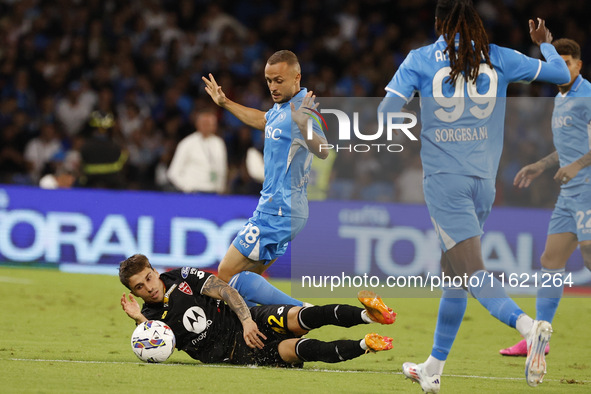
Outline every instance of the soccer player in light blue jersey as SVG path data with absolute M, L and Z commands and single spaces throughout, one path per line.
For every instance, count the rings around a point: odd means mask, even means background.
M 536 304 L 536 319 L 552 322 L 563 292 L 564 283 L 562 279 L 568 259 L 579 244 L 586 267 L 591 270 L 591 83 L 579 75 L 582 66 L 580 45 L 570 39 L 558 39 L 553 44 L 569 68 L 571 78 L 568 83 L 558 86 L 559 92 L 556 97 L 552 118 L 552 131 L 556 151 L 535 163 L 526 166 L 517 173 L 514 179 L 514 185 L 520 188 L 529 186 L 531 182 L 547 169 L 560 166 L 553 179 L 561 184 L 561 191 L 550 220 L 545 248 L 541 258 L 542 274 L 551 279 L 546 286 L 538 288 Z M 524 339 L 511 347 L 500 351 L 502 355 L 517 356 L 527 356 L 527 345 Z
M 211 74 L 202 78 L 206 85 L 205 90 L 217 105 L 229 111 L 248 126 L 264 131 L 265 135 L 264 154 L 264 172 L 265 178 L 258 205 L 243 229 L 235 238 L 218 267 L 218 276 L 239 291 L 249 306 L 260 304 L 288 304 L 302 306 L 302 302 L 293 298 L 278 290 L 260 275 L 279 257 L 285 253 L 288 243 L 303 229 L 308 217 L 308 204 L 306 191 L 313 154 L 324 160 L 328 154 L 327 150 L 320 151 L 320 145 L 327 142 L 321 129 L 315 124 L 313 138 L 304 138 L 301 130 L 307 130 L 309 109 L 316 109 L 315 97 L 312 92 L 300 87 L 301 69 L 296 55 L 287 49 L 275 53 L 268 59 L 265 69 L 265 78 L 275 105 L 267 112 L 243 106 L 227 98 L 222 89 Z
M 442 249 L 442 270 L 446 275 L 467 278 L 462 287 L 443 287 L 431 356 L 422 364 L 404 363 L 403 374 L 419 384 L 425 392 L 439 392 L 443 368 L 463 318 L 467 303 L 467 290 L 494 316 L 506 324 L 517 329 L 527 340 L 531 351 L 526 361 L 525 372 L 527 384 L 534 386 L 540 383 L 545 372 L 544 349 L 551 335 L 551 324 L 546 321 L 535 321 L 528 316 L 507 296 L 502 284 L 484 269 L 480 240 L 484 222 L 490 212 L 495 194 L 495 180 L 502 148 L 506 90 L 509 83 L 522 81 L 527 83 L 536 80 L 560 84 L 568 82 L 569 74 L 566 65 L 551 44 L 553 38 L 541 19 L 537 28 L 533 20 L 528 21 L 533 42 L 539 45 L 546 62 L 528 57 L 516 51 L 490 44 L 480 18 L 470 0 L 439 0 L 436 7 L 435 27 L 440 36 L 435 43 L 410 52 L 386 88 L 387 93 L 378 112 L 396 112 L 418 92 L 421 98 L 421 156 L 424 173 L 424 191 L 426 203 Z

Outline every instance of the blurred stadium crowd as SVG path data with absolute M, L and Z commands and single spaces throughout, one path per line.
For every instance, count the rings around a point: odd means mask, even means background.
M 302 84 L 319 96 L 378 97 L 409 50 L 434 41 L 434 1 L 420 0 L 279 1 L 261 0 L 126 0 L 3 0 L 0 6 L 0 182 L 58 187 L 78 186 L 156 190 L 175 190 L 165 175 L 179 141 L 195 131 L 195 113 L 211 108 L 211 101 L 203 89 L 201 77 L 212 72 L 229 97 L 247 106 L 264 109 L 273 106 L 262 75 L 266 59 L 278 49 L 292 49 L 298 56 L 302 66 Z M 362 156 L 341 151 L 314 171 L 312 198 L 360 199 L 408 202 L 422 202 L 421 169 L 417 146 L 396 154 Z M 526 20 L 535 17 L 545 18 L 555 38 L 568 37 L 580 42 L 584 61 L 591 58 L 590 26 L 586 18 L 590 13 L 591 3 L 579 1 L 475 0 L 492 42 L 538 57 L 539 52 L 529 39 Z M 499 173 L 497 204 L 547 207 L 553 204 L 558 187 L 552 183 L 550 172 L 526 191 L 516 191 L 511 185 L 513 176 L 521 166 L 534 161 L 553 151 L 549 122 L 543 130 L 528 128 L 522 119 L 507 127 L 505 150 Z M 245 170 L 246 152 L 253 147 L 262 151 L 262 134 L 248 129 L 230 114 L 215 107 L 219 122 L 218 135 L 224 139 L 228 153 L 228 176 L 226 193 L 257 193 L 260 187 Z M 509 94 L 522 97 L 552 97 L 557 93 L 553 85 L 514 85 Z M 584 65 L 583 76 L 591 75 L 591 61 Z

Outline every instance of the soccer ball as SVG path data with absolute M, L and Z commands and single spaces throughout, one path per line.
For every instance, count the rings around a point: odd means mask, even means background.
M 163 322 L 155 320 L 150 320 L 139 324 L 134 331 L 131 338 L 131 343 L 132 349 L 136 356 L 143 361 L 151 363 L 158 363 L 166 361 L 174 351 L 176 340 L 173 332 L 171 328 Z

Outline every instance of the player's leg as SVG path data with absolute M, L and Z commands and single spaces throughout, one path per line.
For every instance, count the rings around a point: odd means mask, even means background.
M 566 232 L 564 233 L 552 234 L 548 235 L 544 251 L 541 257 L 542 273 L 540 283 L 544 283 L 543 287 L 540 285 L 537 290 L 536 307 L 536 319 L 552 322 L 563 292 L 563 282 L 556 277 L 562 278 L 565 268 L 568 259 L 577 246 L 577 241 L 576 236 L 572 233 Z M 523 339 L 514 345 L 508 348 L 499 350 L 500 354 L 506 356 L 527 356 L 527 346 L 526 339 Z M 549 344 L 545 349 L 545 354 L 549 354 Z M 552 223 L 550 227 L 552 230 Z
M 274 286 L 267 280 L 259 274 L 249 270 L 245 270 L 233 276 L 228 284 L 236 289 L 244 299 L 249 307 L 259 304 L 263 305 L 286 304 L 302 306 L 303 302 L 291 297 Z
M 445 363 L 462 322 L 467 305 L 467 291 L 460 286 L 454 286 L 450 283 L 442 287 L 442 292 L 439 307 L 437 321 L 434 336 L 433 346 L 431 354 L 424 364 L 424 370 L 428 376 L 441 375 L 443 371 Z M 456 275 L 454 270 L 447 259 L 446 255 L 442 252 L 441 259 L 442 274 L 452 277 Z
M 474 206 L 471 198 L 472 178 L 449 174 L 426 177 L 424 184 L 424 190 L 429 213 L 439 239 L 442 250 L 441 263 L 442 273 L 452 278 L 466 269 L 467 265 L 461 266 L 459 264 L 469 260 L 465 259 L 456 262 L 459 267 L 458 272 L 444 252 L 451 249 L 472 255 L 467 247 L 475 245 L 468 244 L 458 248 L 459 244 L 466 243 L 459 241 L 481 235 L 481 231 L 474 213 Z M 467 303 L 467 291 L 462 288 L 444 287 L 441 297 L 432 351 L 425 363 L 418 364 L 407 362 L 403 364 L 403 372 L 406 377 L 420 384 L 422 389 L 427 392 L 438 392 L 440 388 L 440 380 L 444 365 L 461 324 Z
M 369 334 L 360 340 L 339 340 L 328 342 L 307 338 L 298 338 L 288 339 L 281 342 L 278 347 L 279 353 L 283 361 L 290 363 L 295 363 L 319 361 L 329 363 L 335 363 L 350 360 L 358 357 L 368 352 L 374 352 L 392 349 L 392 339 L 387 337 L 383 337 L 377 334 Z
M 536 319 L 552 322 L 563 292 L 563 282 L 555 277 L 562 277 L 567 260 L 577 246 L 576 203 L 571 197 L 566 197 L 561 195 L 558 199 L 549 222 L 547 238 L 544 251 L 541 257 L 541 278 L 540 285 L 537 290 L 536 307 Z M 527 344 L 525 338 L 511 347 L 500 350 L 500 354 L 508 356 L 527 356 Z M 545 350 L 546 355 L 549 351 L 549 344 Z
M 447 249 L 446 255 L 456 274 L 461 276 L 466 275 L 468 282 L 464 284 L 475 298 L 495 317 L 506 324 L 519 330 L 523 335 L 528 332 L 533 324 L 533 320 L 523 313 L 514 301 L 507 296 L 504 286 L 490 273 L 485 269 L 482 257 L 480 237 L 485 222 L 491 210 L 495 194 L 494 179 L 469 178 L 455 186 L 460 186 L 464 192 L 458 195 L 460 201 L 456 203 L 460 206 L 461 210 L 456 210 L 455 215 L 459 223 L 450 223 L 449 217 L 442 219 L 442 233 L 446 227 L 450 227 L 450 231 L 458 240 L 464 239 Z M 517 319 L 522 319 L 518 325 Z M 461 226 L 459 230 L 456 226 Z
M 584 262 L 587 268 L 587 269 L 591 270 L 591 241 L 584 241 L 580 243 L 580 247 Z
M 266 305 L 251 308 L 252 318 L 267 338 L 262 352 L 256 352 L 256 363 L 260 365 L 270 365 L 282 361 L 293 364 L 309 361 L 338 362 L 357 357 L 368 350 L 373 351 L 388 350 L 392 348 L 392 339 L 375 334 L 368 334 L 361 340 L 345 340 L 326 342 L 310 339 L 300 343 L 300 337 L 308 332 L 302 325 L 310 325 L 316 327 L 328 324 L 333 324 L 346 327 L 365 323 L 362 314 L 363 309 L 347 305 L 332 305 L 324 307 L 315 306 L 302 308 L 290 305 Z M 277 359 L 274 355 L 275 340 L 279 340 L 277 353 L 281 360 Z M 301 317 L 301 313 L 306 310 L 310 312 Z M 248 363 L 249 359 L 244 358 L 239 359 Z M 243 345 L 242 350 L 248 351 Z
M 302 302 L 291 297 L 278 289 L 260 275 L 279 257 L 284 253 L 291 233 L 289 218 L 279 218 L 280 224 L 270 223 L 268 218 L 256 211 L 254 216 L 248 221 L 244 228 L 236 237 L 218 267 L 218 275 L 222 280 L 226 281 L 240 293 L 250 307 L 259 304 L 265 305 L 276 304 L 288 304 L 302 306 Z
M 356 325 L 373 323 L 390 324 L 394 323 L 395 319 L 395 313 L 390 312 L 391 319 L 379 321 L 369 315 L 366 306 L 366 309 L 344 304 L 328 304 L 330 305 L 312 306 L 301 308 L 291 308 L 288 313 L 287 322 L 288 330 L 298 336 L 305 335 L 308 331 L 328 325 L 332 325 L 342 327 L 351 327 Z M 385 308 L 391 311 L 386 305 L 382 303 Z
M 541 257 L 542 273 L 541 280 L 544 285 L 538 287 L 536 303 L 536 319 L 552 322 L 562 296 L 564 286 L 562 280 L 563 275 L 567 261 L 577 247 L 578 242 L 575 234 L 568 232 L 563 233 L 553 234 L 548 235 L 544 252 Z

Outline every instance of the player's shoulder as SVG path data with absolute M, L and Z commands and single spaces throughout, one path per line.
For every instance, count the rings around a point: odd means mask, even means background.
M 526 55 L 515 49 L 510 48 L 497 45 L 498 44 L 489 43 L 489 55 L 491 58 L 491 60 L 495 58 L 505 58 L 512 57 L 516 58 L 521 57 L 526 57 Z
M 591 97 L 591 82 L 586 79 L 581 77 L 582 80 L 580 85 L 578 89 L 577 90 L 577 96 L 582 97 Z
M 179 268 L 172 271 L 171 272 L 175 271 L 175 275 L 179 277 L 184 280 L 189 279 L 203 279 L 209 277 L 211 274 L 201 270 L 197 268 L 191 267 L 186 266 L 186 267 Z

